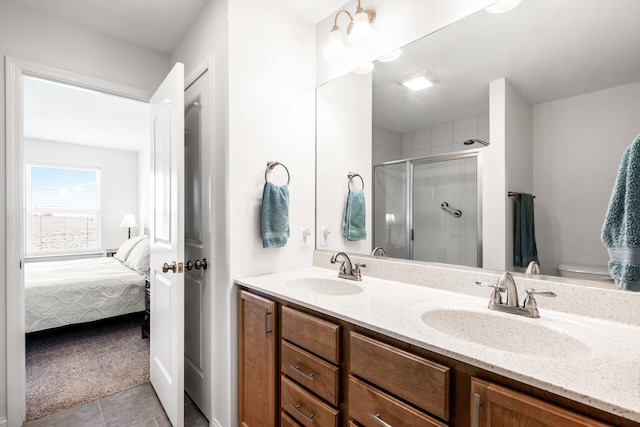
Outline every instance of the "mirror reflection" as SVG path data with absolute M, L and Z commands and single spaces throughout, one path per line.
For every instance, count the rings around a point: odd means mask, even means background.
M 349 73 L 317 89 L 317 248 L 369 254 L 379 246 L 391 257 L 524 272 L 514 265 L 515 199 L 510 192 L 534 195 L 535 238 L 541 273 L 547 275 L 583 274 L 580 278 L 609 280 L 606 268 L 609 257 L 600 234 L 622 154 L 640 131 L 640 28 L 633 19 L 640 14 L 640 1 L 622 0 L 613 5 L 605 0 L 524 0 L 517 8 L 503 14 L 490 14 L 483 10 L 402 48 L 400 56 L 391 62 L 376 61 L 373 73 L 366 74 Z M 342 235 L 349 172 L 359 173 L 364 181 L 366 239 L 352 241 Z M 423 77 L 433 86 L 415 91 L 402 84 L 412 77 Z

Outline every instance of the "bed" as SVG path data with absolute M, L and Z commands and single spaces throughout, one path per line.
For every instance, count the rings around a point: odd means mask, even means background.
M 149 269 L 149 261 L 148 238 L 142 237 L 128 240 L 113 257 L 88 258 L 75 260 L 44 262 L 30 262 L 25 264 L 25 324 L 27 333 L 74 324 L 89 322 L 145 310 L 145 279 L 143 273 Z

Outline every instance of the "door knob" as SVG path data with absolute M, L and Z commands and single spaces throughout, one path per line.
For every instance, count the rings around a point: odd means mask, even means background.
M 189 261 L 188 260 L 185 264 L 185 266 L 186 270 L 190 271 L 193 267 L 194 266 L 193 262 Z
M 170 264 L 164 263 L 162 269 L 163 272 L 166 273 L 170 270 L 174 273 L 176 272 L 177 266 L 175 261 L 174 261 Z
M 194 265 L 197 270 L 198 270 L 201 268 L 205 270 L 207 269 L 208 265 L 206 258 L 202 258 L 204 259 L 202 261 L 198 260 L 195 261 Z

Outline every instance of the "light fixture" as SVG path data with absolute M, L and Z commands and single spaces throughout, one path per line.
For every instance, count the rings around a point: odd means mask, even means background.
M 138 225 L 133 214 L 126 214 L 123 219 L 120 225 L 121 228 L 124 227 L 128 228 L 128 238 L 130 238 L 131 234 L 131 228 L 134 227 L 138 227 Z
M 374 10 L 366 10 L 361 7 L 360 0 L 357 0 L 355 14 L 353 15 L 346 10 L 341 10 L 336 13 L 334 20 L 334 24 L 331 30 L 328 43 L 323 53 L 326 59 L 331 60 L 338 60 L 343 59 L 346 55 L 346 48 L 343 41 L 342 33 L 337 24 L 338 16 L 342 13 L 348 14 L 350 21 L 347 31 L 349 43 L 355 45 L 362 45 L 371 41 L 374 36 L 374 32 L 371 26 L 377 16 Z
M 383 55 L 378 58 L 378 61 L 386 63 L 386 62 L 390 62 L 393 61 L 398 58 L 401 54 L 401 50 L 397 48 L 397 50 L 392 51 Z
M 354 69 L 353 72 L 357 74 L 366 74 L 371 72 L 374 68 L 374 64 L 372 63 L 366 63 Z
M 500 0 L 485 9 L 487 12 L 496 14 L 505 12 L 509 11 L 513 9 L 521 3 L 521 0 Z
M 397 81 L 406 87 L 414 91 L 419 91 L 430 87 L 434 85 L 435 80 L 428 77 L 424 71 L 413 74 L 398 80 Z

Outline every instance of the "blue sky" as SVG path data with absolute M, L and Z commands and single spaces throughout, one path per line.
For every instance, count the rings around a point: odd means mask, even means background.
M 93 170 L 72 169 L 43 166 L 31 165 L 31 206 L 33 211 L 45 212 L 49 209 L 54 208 L 75 207 L 73 208 L 92 210 L 97 209 L 97 179 L 99 171 Z

